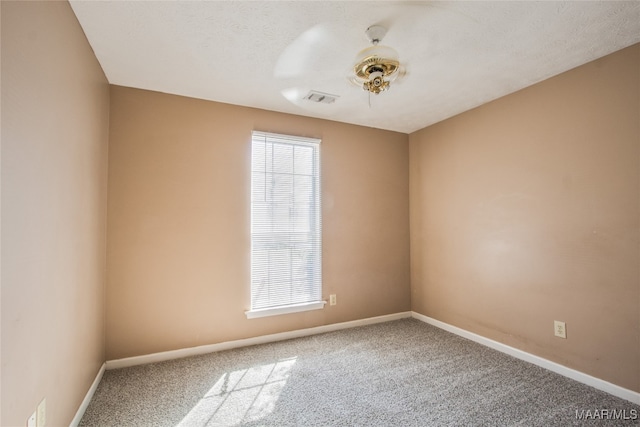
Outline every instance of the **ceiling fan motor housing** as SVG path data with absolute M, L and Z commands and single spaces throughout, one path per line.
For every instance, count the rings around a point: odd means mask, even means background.
M 354 67 L 355 76 L 357 80 L 361 81 L 364 89 L 377 94 L 384 90 L 388 89 L 391 79 L 398 70 L 400 62 L 395 59 L 384 57 L 374 54 L 361 59 Z M 384 46 L 373 46 L 372 48 L 364 49 L 366 50 Z

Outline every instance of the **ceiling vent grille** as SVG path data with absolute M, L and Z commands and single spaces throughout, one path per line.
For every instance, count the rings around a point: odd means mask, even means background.
M 334 103 L 339 96 L 320 92 L 312 90 L 302 99 L 317 103 L 331 104 Z

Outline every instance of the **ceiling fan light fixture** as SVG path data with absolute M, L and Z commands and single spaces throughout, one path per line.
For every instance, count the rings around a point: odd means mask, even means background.
M 366 33 L 373 45 L 364 49 L 357 54 L 353 68 L 354 76 L 354 80 L 362 85 L 363 89 L 375 94 L 377 94 L 388 89 L 391 83 L 398 75 L 400 66 L 398 53 L 392 48 L 387 46 L 383 46 L 378 44 L 386 32 L 385 28 L 378 26 L 372 26 L 367 29 Z
M 363 89 L 373 93 L 378 94 L 382 91 L 387 90 L 390 84 L 389 80 L 384 80 L 382 72 L 375 72 L 370 75 L 370 79 L 363 83 Z

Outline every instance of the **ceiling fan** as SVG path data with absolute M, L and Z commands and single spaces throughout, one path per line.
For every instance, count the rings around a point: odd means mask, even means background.
M 352 68 L 352 75 L 350 79 L 353 83 L 361 86 L 364 90 L 377 95 L 381 92 L 388 90 L 392 82 L 402 75 L 404 71 L 400 64 L 398 54 L 393 48 L 379 44 L 387 31 L 382 25 L 372 25 L 364 32 L 372 45 L 360 51 L 356 56 L 355 62 Z
M 336 36 L 338 32 L 330 24 L 324 23 L 309 28 L 288 45 L 279 57 L 274 70 L 274 76 L 288 83 L 288 87 L 281 90 L 281 94 L 290 102 L 303 108 L 326 109 L 323 105 L 332 104 L 340 97 L 341 82 L 338 76 L 342 75 L 342 83 L 353 84 L 365 90 L 369 97 L 369 106 L 371 106 L 371 94 L 378 94 L 389 89 L 391 84 L 406 75 L 404 66 L 400 63 L 398 54 L 393 48 L 380 44 L 387 31 L 387 27 L 378 24 L 369 26 L 365 34 L 371 45 L 360 51 L 352 61 L 349 54 L 340 49 L 341 40 Z M 327 72 L 317 73 L 319 69 Z M 336 59 L 328 61 L 332 57 Z

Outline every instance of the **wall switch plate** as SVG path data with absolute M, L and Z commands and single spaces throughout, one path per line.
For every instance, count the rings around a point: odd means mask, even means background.
M 331 294 L 330 297 L 330 305 L 333 306 L 337 304 L 336 295 L 337 294 Z
M 566 339 L 566 326 L 565 322 L 559 321 L 554 321 L 554 335 L 558 337 Z
M 35 411 L 28 419 L 27 422 L 27 427 L 37 427 L 36 423 L 36 419 L 37 415 Z
M 36 411 L 36 427 L 44 427 L 46 422 L 46 398 L 44 398 L 39 404 Z

